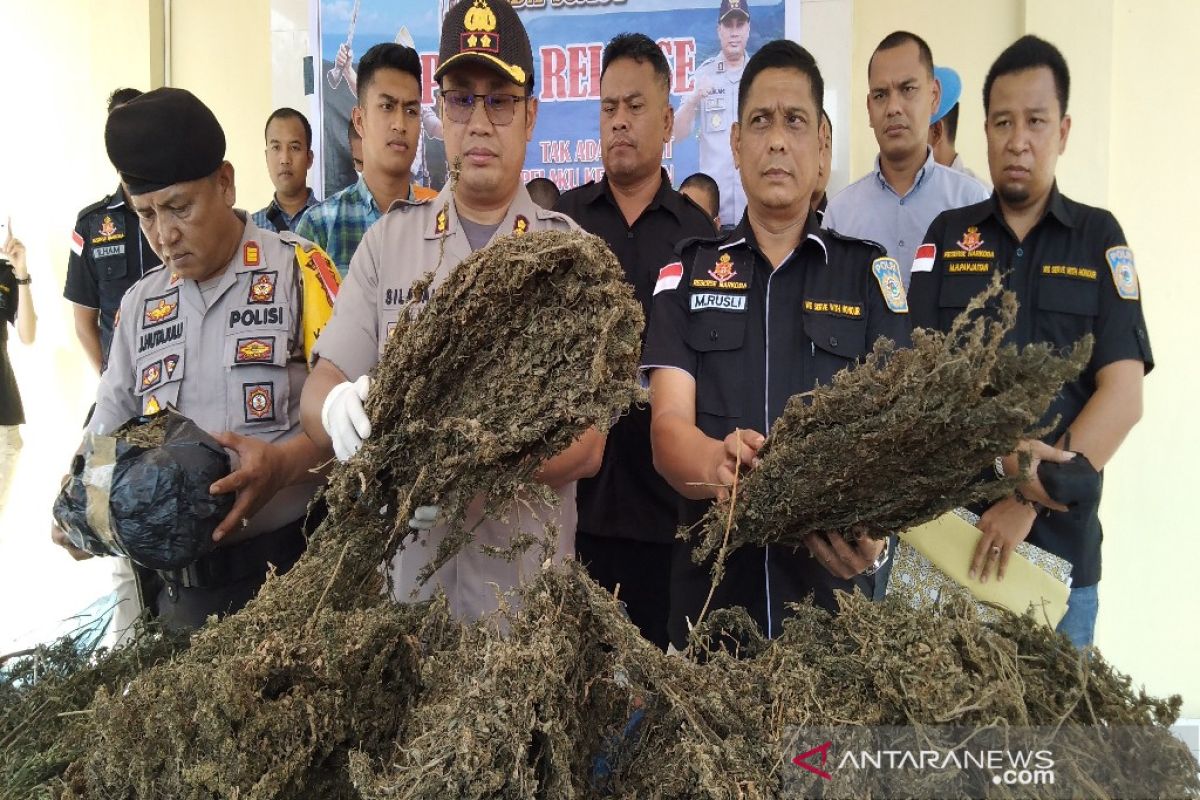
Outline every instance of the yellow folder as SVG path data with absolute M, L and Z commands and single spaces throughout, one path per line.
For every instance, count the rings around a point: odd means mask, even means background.
M 1015 551 L 1010 556 L 1004 581 L 997 581 L 993 573 L 986 584 L 967 576 L 975 548 L 982 534 L 980 530 L 954 513 L 947 513 L 939 518 L 901 533 L 900 537 L 925 557 L 937 568 L 954 581 L 968 589 L 977 600 L 1001 606 L 1021 616 L 1033 606 L 1035 619 L 1054 628 L 1066 613 L 1069 587 Z

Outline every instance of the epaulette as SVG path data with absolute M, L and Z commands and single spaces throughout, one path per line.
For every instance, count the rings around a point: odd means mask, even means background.
M 292 231 L 288 230 L 286 231 L 280 231 L 276 233 L 279 239 L 290 246 L 305 246 L 312 243 L 296 234 Z
M 96 211 L 107 208 L 112 199 L 113 195 L 109 195 L 85 207 L 77 213 L 77 222 L 86 216 Z
M 676 245 L 674 251 L 675 255 L 682 255 L 684 250 L 694 244 L 715 244 L 723 241 L 728 237 L 714 234 L 713 236 L 700 236 L 688 237 L 679 241 Z
M 887 255 L 887 249 L 881 244 L 872 240 L 850 236 L 829 228 L 822 228 L 821 233 L 830 235 L 839 240 L 851 243 L 860 243 L 868 245 L 879 250 L 882 254 Z

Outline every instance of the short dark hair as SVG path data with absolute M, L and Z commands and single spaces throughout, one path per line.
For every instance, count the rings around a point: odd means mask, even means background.
M 347 132 L 348 142 L 357 139 L 361 140 L 361 136 L 354 125 L 353 116 L 351 115 L 348 120 L 348 127 Z
M 955 144 L 959 117 L 960 103 L 955 103 L 946 113 L 940 121 L 944 123 L 944 129 L 946 137 L 952 145 Z
M 680 191 L 686 188 L 690 188 L 694 187 L 709 194 L 713 199 L 713 204 L 714 208 L 719 210 L 720 206 L 720 193 L 719 186 L 713 178 L 707 174 L 702 172 L 697 172 L 686 178 L 680 185 Z
M 552 209 L 560 196 L 560 191 L 555 183 L 546 177 L 534 177 L 525 185 L 534 203 L 545 209 Z
M 995 80 L 999 77 L 1042 67 L 1049 68 L 1054 80 L 1061 113 L 1064 117 L 1067 111 L 1070 86 L 1070 78 L 1068 66 L 1061 52 L 1051 43 L 1033 35 L 1024 35 L 1001 53 L 988 71 L 983 87 L 983 103 L 986 116 L 990 108 L 990 91 Z
M 412 75 L 420 86 L 422 77 L 420 58 L 415 49 L 394 43 L 379 43 L 368 49 L 359 62 L 357 75 L 358 81 L 357 86 L 359 106 L 361 106 L 365 94 L 377 71 L 381 69 L 393 69 Z
M 114 109 L 142 95 L 143 91 L 133 88 L 117 88 L 109 96 L 107 102 L 107 113 L 111 114 Z
M 777 39 L 762 45 L 745 66 L 738 88 L 739 123 L 742 114 L 746 109 L 746 98 L 755 79 L 763 70 L 774 68 L 795 69 L 808 77 L 815 106 L 818 110 L 823 109 L 824 83 L 817 63 L 809 51 L 795 42 L 785 39 Z
M 272 112 L 268 118 L 264 127 L 264 140 L 267 140 L 267 132 L 271 123 L 277 119 L 296 119 L 301 123 L 305 136 L 306 148 L 311 149 L 312 145 L 312 130 L 311 125 L 303 113 L 293 108 L 287 107 L 282 107 Z
M 925 40 L 916 34 L 906 31 L 894 31 L 886 36 L 880 42 L 872 53 L 868 63 L 868 77 L 875 54 L 881 51 L 893 49 L 910 42 L 915 44 L 918 49 L 920 62 L 927 68 L 929 77 L 933 80 L 934 74 L 934 63 L 931 49 Z
M 661 84 L 669 93 L 671 78 L 670 66 L 660 47 L 646 35 L 641 33 L 621 33 L 614 37 L 604 48 L 602 59 L 601 80 L 611 63 L 621 58 L 631 58 L 638 64 L 649 62 Z

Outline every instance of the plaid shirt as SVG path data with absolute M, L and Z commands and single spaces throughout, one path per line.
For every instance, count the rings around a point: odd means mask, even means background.
M 289 217 L 277 201 L 277 197 L 273 196 L 271 203 L 266 207 L 252 214 L 253 221 L 259 228 L 279 233 L 282 230 L 294 230 L 300 219 L 307 210 L 319 204 L 313 191 L 309 189 L 305 205 L 295 216 Z M 282 222 L 285 227 L 281 229 L 276 223 L 277 220 Z

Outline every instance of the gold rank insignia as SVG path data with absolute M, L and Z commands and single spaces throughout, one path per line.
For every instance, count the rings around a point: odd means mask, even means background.
M 729 253 L 723 253 L 717 261 L 712 269 L 708 271 L 710 276 L 717 281 L 719 285 L 724 283 L 730 280 L 737 275 L 732 263 Z
M 1111 269 L 1118 294 L 1123 300 L 1140 300 L 1140 289 L 1132 250 L 1126 246 L 1119 246 L 1108 249 L 1105 254 Z
M 274 337 L 255 337 L 238 339 L 235 357 L 235 363 L 242 363 L 269 362 L 273 361 L 274 351 Z
M 251 282 L 248 298 L 248 303 L 259 304 L 268 304 L 273 302 L 274 298 L 276 273 L 272 272 L 256 273 Z
M 529 223 L 528 219 L 522 215 L 517 215 L 514 222 L 513 233 L 516 235 L 522 235 L 528 231 Z
M 243 261 L 245 266 L 253 267 L 259 265 L 260 261 L 260 253 L 258 244 L 253 241 L 247 241 L 243 248 Z
M 158 402 L 155 396 L 151 395 L 146 402 L 144 409 L 144 415 L 148 416 L 156 414 L 161 410 Z
M 499 36 L 496 32 L 497 21 L 495 15 L 485 0 L 476 0 L 467 12 L 464 18 L 464 26 L 465 30 L 461 35 L 460 51 L 476 51 L 481 50 L 494 53 L 499 52 Z
M 887 306 L 893 313 L 909 313 L 907 299 L 898 262 L 894 258 L 882 257 L 874 260 L 872 267 L 872 271 L 876 278 Z
M 448 216 L 446 210 L 442 209 L 437 215 L 436 217 L 434 233 L 439 234 L 445 233 L 448 227 Z
M 977 249 L 982 246 L 983 242 L 980 232 L 976 226 L 970 226 L 964 233 L 962 239 L 958 240 L 958 245 L 965 251 L 969 253 Z

